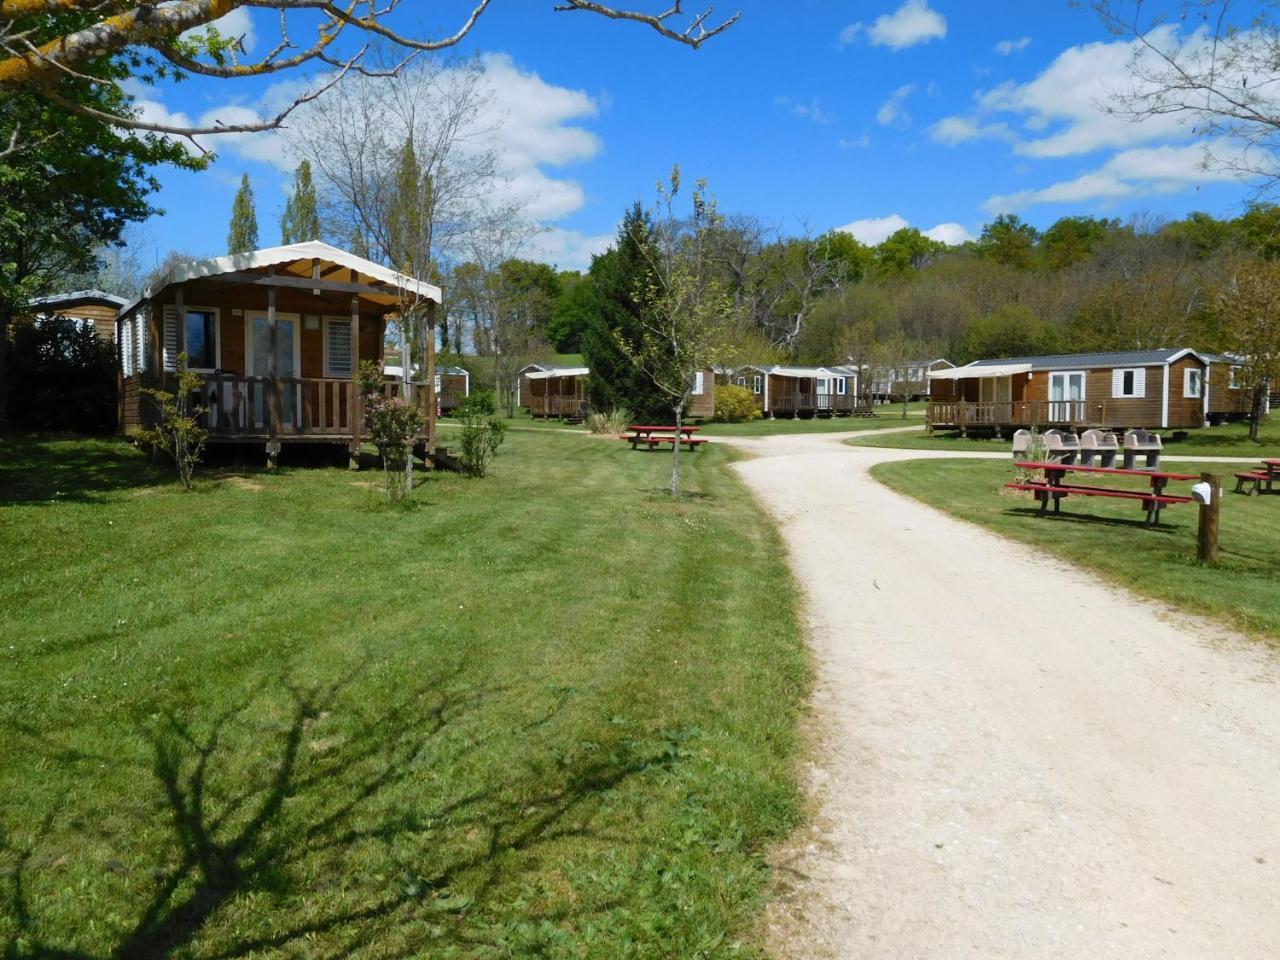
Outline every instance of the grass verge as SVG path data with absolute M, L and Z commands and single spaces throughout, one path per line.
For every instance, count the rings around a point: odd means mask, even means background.
M 676 504 L 660 495 L 670 459 L 572 435 L 513 434 L 486 481 L 432 475 L 405 511 L 382 508 L 377 475 L 329 468 L 209 474 L 187 495 L 125 445 L 107 441 L 6 439 L 0 463 L 0 797 L 0 956 L 159 957 L 163 956 L 724 957 L 756 954 L 749 939 L 768 877 L 762 849 L 796 823 L 802 808 L 794 778 L 797 711 L 810 681 L 782 544 L 715 448 L 685 458 L 690 496 Z
M 1191 613 L 1220 619 L 1249 632 L 1275 640 L 1280 637 L 1280 590 L 1276 590 L 1276 570 L 1280 568 L 1280 495 L 1249 497 L 1226 493 L 1222 507 L 1220 541 L 1221 561 L 1215 568 L 1202 567 L 1196 563 L 1198 508 L 1189 504 L 1167 508 L 1161 528 L 1142 528 L 1143 513 L 1134 502 L 1091 498 L 1065 499 L 1060 517 L 1035 518 L 1037 505 L 1030 495 L 1002 489 L 1013 473 L 1009 461 L 963 460 L 917 460 L 882 464 L 873 468 L 873 476 L 890 487 L 965 520 L 985 526 L 1002 535 L 1040 547 L 1134 590 Z M 1102 485 L 1147 489 L 1145 480 L 1107 480 Z M 1205 465 L 1208 470 L 1230 478 L 1233 467 Z M 1185 492 L 1186 484 L 1173 484 L 1170 491 Z

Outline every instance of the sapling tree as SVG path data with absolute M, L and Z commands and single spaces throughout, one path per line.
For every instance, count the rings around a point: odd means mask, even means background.
M 461 445 L 461 461 L 465 472 L 471 477 L 483 477 L 505 438 L 506 423 L 496 417 L 496 402 L 493 394 L 482 390 L 469 395 L 461 404 L 456 415 L 462 424 Z
M 384 393 L 382 371 L 379 365 L 371 361 L 363 361 L 358 372 L 358 384 L 362 395 L 367 435 L 377 447 L 383 464 L 385 493 L 390 504 L 400 504 L 409 490 L 406 465 L 411 458 L 414 439 L 424 426 L 424 418 L 420 410 L 404 397 L 389 397 Z
M 164 451 L 173 461 L 184 489 L 191 489 L 193 472 L 199 462 L 208 434 L 199 419 L 206 409 L 192 404 L 191 397 L 203 386 L 204 378 L 188 369 L 188 357 L 185 352 L 178 355 L 176 385 L 173 391 L 156 388 L 143 388 L 142 394 L 154 401 L 158 412 L 156 424 L 139 430 L 136 438 L 138 442 Z
M 1250 440 L 1258 442 L 1260 425 L 1266 413 L 1267 398 L 1272 385 L 1280 382 L 1280 261 L 1247 261 L 1235 272 L 1221 296 L 1219 304 L 1228 340 L 1240 363 L 1236 376 L 1237 385 L 1251 393 Z
M 697 377 L 710 367 L 723 362 L 727 337 L 734 313 L 734 301 L 716 264 L 714 248 L 715 232 L 721 221 L 714 199 L 708 197 L 705 180 L 696 180 L 691 196 L 692 213 L 685 219 L 677 218 L 674 207 L 681 187 L 679 166 L 674 167 L 667 184 L 658 184 L 658 199 L 651 232 L 641 241 L 641 249 L 650 267 L 635 294 L 640 307 L 639 340 L 618 338 L 619 347 L 667 399 L 674 418 L 677 439 Z M 673 442 L 671 497 L 680 496 L 680 441 Z

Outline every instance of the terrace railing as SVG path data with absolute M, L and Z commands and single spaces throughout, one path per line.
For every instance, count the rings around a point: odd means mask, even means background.
M 541 396 L 535 395 L 529 397 L 529 407 L 531 415 L 536 416 L 559 417 L 584 417 L 588 411 L 588 404 L 584 398 L 566 395 L 549 395 Z
M 1142 426 L 1157 426 L 1161 420 L 1161 403 L 1158 399 L 1076 400 L 1054 401 L 968 401 L 951 398 L 929 400 L 928 423 L 932 426 L 967 428 L 994 428 L 1014 426 L 1073 427 L 1084 426 L 1111 427 Z
M 828 412 L 837 413 L 852 412 L 857 405 L 855 396 L 848 394 L 820 393 L 813 391 L 797 391 L 790 393 L 782 393 L 770 396 L 770 408 L 774 413 Z

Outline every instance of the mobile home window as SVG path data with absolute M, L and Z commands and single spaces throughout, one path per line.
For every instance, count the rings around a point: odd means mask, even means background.
M 1113 371 L 1113 398 L 1145 398 L 1145 369 L 1136 368 L 1134 369 L 1118 369 Z
M 1230 367 L 1229 378 L 1229 389 L 1239 389 L 1239 377 L 1241 368 L 1234 365 Z
M 704 391 L 704 372 L 700 371 L 694 374 L 692 390 L 692 395 L 701 395 Z
M 743 376 L 738 376 L 736 379 L 736 384 L 740 386 L 746 386 L 746 378 Z
M 1189 368 L 1184 371 L 1184 398 L 1200 398 L 1202 394 L 1202 371 L 1197 368 Z
M 843 377 L 836 378 L 836 393 L 839 395 L 846 395 L 847 391 L 847 378 Z
M 217 329 L 216 314 L 210 310 L 186 310 L 186 341 L 189 369 L 213 370 L 217 365 Z
M 762 393 L 763 383 L 763 378 L 759 374 L 752 377 L 752 388 L 753 394 L 758 395 Z
M 349 378 L 352 374 L 352 354 L 351 323 L 350 319 L 344 318 L 326 317 L 325 322 L 325 376 L 335 378 Z

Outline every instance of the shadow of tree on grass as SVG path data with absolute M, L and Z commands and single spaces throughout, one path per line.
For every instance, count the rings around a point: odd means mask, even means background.
M 672 767 L 680 753 L 671 740 L 581 745 L 567 753 L 532 750 L 518 763 L 477 776 L 452 776 L 489 749 L 510 751 L 512 737 L 533 746 L 538 731 L 560 711 L 570 693 L 558 694 L 546 712 L 511 729 L 471 723 L 498 692 L 468 688 L 451 673 L 349 721 L 342 734 L 325 732 L 352 678 L 321 687 L 261 688 L 204 724 L 170 710 L 138 721 L 151 756 L 150 779 L 161 799 L 148 826 L 164 828 L 165 849 L 148 851 L 156 865 L 127 927 L 91 949 L 61 945 L 85 940 L 80 931 L 50 930 L 32 890 L 43 882 L 32 855 L 55 831 L 63 811 L 53 810 L 35 832 L 35 844 L 22 849 L 0 833 L 0 852 L 11 866 L 3 880 L 0 916 L 15 933 L 0 948 L 0 957 L 135 960 L 194 955 L 228 958 L 303 951 L 309 956 L 345 956 L 363 945 L 378 944 L 377 956 L 417 955 L 427 948 L 496 949 L 510 908 L 505 890 L 539 873 L 539 853 L 568 838 L 587 838 L 615 848 L 635 841 L 595 825 L 602 803 L 627 781 Z M 265 741 L 250 715 L 282 693 L 288 719 Z M 572 913 L 611 909 L 612 901 L 598 899 L 573 908 L 555 907 L 542 920 L 572 923 Z M 86 916 L 104 906 L 92 884 L 84 891 Z M 74 753 L 63 751 L 61 762 L 77 763 Z

